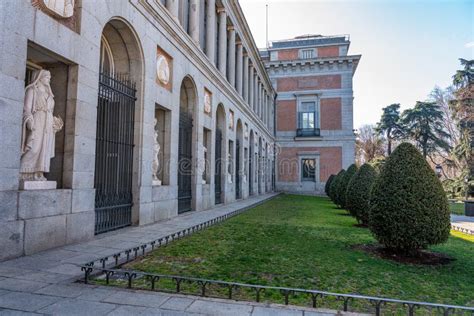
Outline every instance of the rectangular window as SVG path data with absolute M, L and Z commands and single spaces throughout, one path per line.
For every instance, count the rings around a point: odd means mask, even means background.
M 302 102 L 299 107 L 299 128 L 304 129 L 312 129 L 316 128 L 318 123 L 317 119 L 316 106 L 315 102 Z
M 311 49 L 306 49 L 301 51 L 302 59 L 309 59 L 314 57 L 314 51 Z
M 302 181 L 311 181 L 315 182 L 315 159 L 302 159 Z

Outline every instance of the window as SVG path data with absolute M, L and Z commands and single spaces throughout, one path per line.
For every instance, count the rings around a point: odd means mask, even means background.
M 114 61 L 112 51 L 110 46 L 108 42 L 104 36 L 103 35 L 101 39 L 100 58 L 100 71 L 111 75 L 112 74 L 114 73 Z
M 309 59 L 314 57 L 314 53 L 313 49 L 306 49 L 301 51 L 301 55 L 302 59 Z
M 302 181 L 311 181 L 315 182 L 315 169 L 316 163 L 315 159 L 302 159 Z
M 312 129 L 316 128 L 317 124 L 316 110 L 316 106 L 315 102 L 301 102 L 299 109 L 299 128 L 304 129 Z
M 270 61 L 276 61 L 278 58 L 278 52 L 276 51 L 271 51 L 270 54 Z

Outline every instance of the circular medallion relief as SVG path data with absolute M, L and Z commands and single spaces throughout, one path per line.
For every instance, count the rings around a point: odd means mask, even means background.
M 157 75 L 158 79 L 161 83 L 165 85 L 169 83 L 170 77 L 170 73 L 169 64 L 167 60 L 164 56 L 161 55 L 157 57 L 156 66 Z

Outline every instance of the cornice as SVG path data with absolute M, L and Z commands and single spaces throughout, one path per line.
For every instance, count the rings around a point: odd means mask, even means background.
M 245 114 L 260 130 L 264 132 L 269 139 L 274 139 L 273 135 L 260 119 L 257 114 L 251 111 L 250 107 L 232 86 L 217 68 L 211 63 L 198 44 L 192 40 L 190 36 L 186 33 L 179 23 L 158 0 L 136 0 L 137 3 L 163 28 L 165 32 L 169 34 L 172 38 L 167 38 L 176 48 L 184 53 L 188 58 L 190 62 L 194 64 L 209 81 L 213 82 L 215 86 L 219 88 L 230 100 L 234 102 L 241 112 Z M 133 0 L 130 0 L 130 3 L 135 6 L 137 10 L 147 18 Z M 154 25 L 153 20 L 149 22 Z
M 308 65 L 321 64 L 326 64 L 324 63 L 330 64 L 336 62 L 340 63 L 343 62 L 357 62 L 361 59 L 361 55 L 347 55 L 349 56 L 327 57 L 323 58 L 301 59 L 289 60 L 267 61 L 265 64 L 266 68 L 277 66 L 284 66 L 303 65 L 310 64 Z

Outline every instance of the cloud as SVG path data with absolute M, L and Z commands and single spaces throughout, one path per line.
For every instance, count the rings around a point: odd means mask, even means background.
M 465 44 L 466 49 L 467 48 L 473 48 L 474 46 L 474 41 L 472 41 Z

